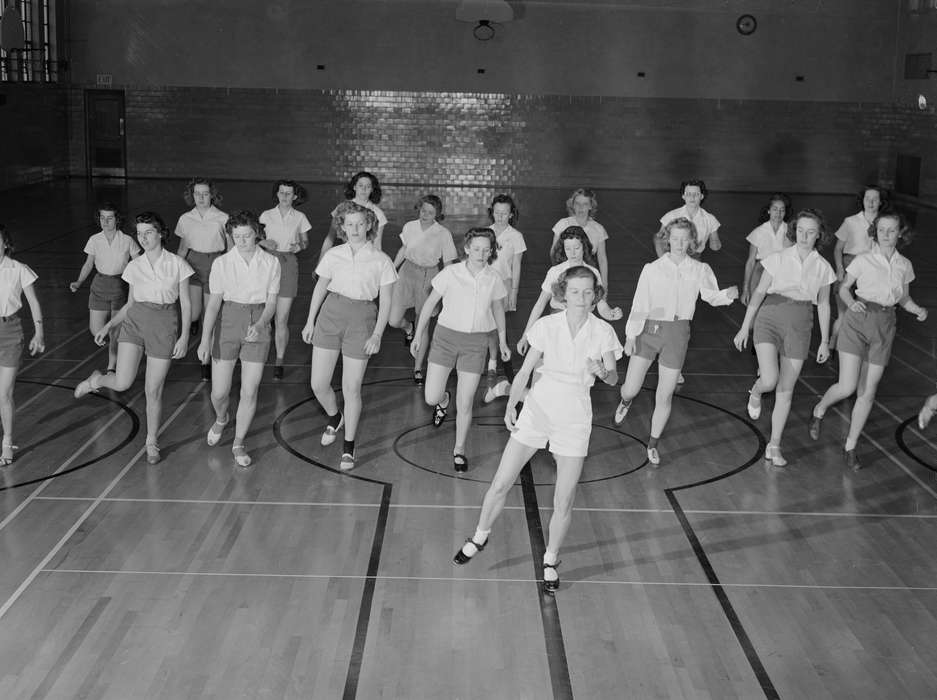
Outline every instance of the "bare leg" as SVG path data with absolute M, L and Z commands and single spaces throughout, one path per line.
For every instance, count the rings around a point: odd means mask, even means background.
M 859 379 L 861 366 L 861 358 L 856 355 L 839 350 L 839 364 L 838 381 L 829 387 L 813 410 L 813 415 L 822 419 L 828 409 L 840 401 L 850 396 L 856 391 Z
M 878 385 L 884 371 L 884 366 L 871 364 L 863 363 L 863 375 L 858 386 L 857 397 L 852 412 L 849 430 L 845 443 L 845 450 L 854 450 L 857 444 L 860 435 L 871 411 Z
M 456 419 L 456 435 L 453 454 L 464 454 L 467 437 L 472 420 L 475 396 L 480 379 L 480 375 L 470 372 L 458 371 L 456 399 L 457 408 Z
M 116 366 L 116 373 L 100 377 L 93 388 L 103 387 L 119 392 L 124 391 L 130 387 L 136 377 L 143 354 L 143 347 L 132 343 L 124 342 L 119 343 Z
M 318 402 L 329 416 L 334 416 L 338 411 L 337 399 L 331 385 L 331 381 L 340 352 L 339 350 L 326 349 L 314 346 L 312 352 L 311 387 Z
M 775 403 L 772 413 L 772 422 L 770 445 L 779 446 L 790 410 L 794 386 L 801 371 L 804 360 L 795 360 L 781 356 L 780 361 L 780 377 L 776 386 Z
M 367 359 L 356 359 L 343 356 L 343 365 L 342 386 L 344 402 L 345 440 L 354 441 L 362 409 L 361 388 L 368 361 Z
M 549 537 L 546 549 L 547 555 L 552 555 L 550 563 L 556 564 L 556 557 L 569 529 L 576 490 L 585 458 L 554 455 L 557 466 L 556 482 L 553 503 L 553 511 L 549 525 Z
M 169 359 L 160 359 L 148 357 L 146 363 L 145 382 L 147 424 L 147 431 L 146 444 L 156 444 L 162 413 L 162 398 L 165 379 L 168 373 L 171 362 Z
M 261 379 L 264 366 L 263 362 L 247 362 L 241 361 L 241 382 L 240 397 L 236 417 L 234 444 L 238 445 L 242 444 L 249 430 L 256 411 L 258 389 Z
M 675 391 L 680 373 L 680 369 L 674 369 L 658 365 L 658 371 L 659 375 L 655 398 L 655 405 L 651 422 L 650 436 L 655 439 L 660 437 L 670 417 L 672 406 L 672 398 Z
M 214 409 L 217 423 L 222 424 L 228 422 L 229 414 L 230 393 L 235 365 L 235 360 L 221 360 L 212 358 L 211 402 Z
M 0 423 L 2 423 L 3 432 L 2 443 L 4 452 L 9 453 L 3 455 L 3 463 L 10 463 L 6 460 L 12 461 L 12 450 L 14 423 L 14 415 L 15 409 L 13 391 L 18 368 L 2 366 L 0 370 Z
M 276 365 L 282 365 L 288 344 L 290 334 L 289 327 L 289 316 L 294 299 L 289 298 L 278 297 L 276 303 L 275 326 L 275 336 L 274 336 L 276 360 L 275 361 Z

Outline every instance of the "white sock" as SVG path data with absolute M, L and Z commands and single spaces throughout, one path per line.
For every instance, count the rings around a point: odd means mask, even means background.
M 498 398 L 506 396 L 510 393 L 511 384 L 506 380 L 502 380 L 487 390 L 484 399 L 484 403 L 489 403 Z
M 483 545 L 487 542 L 490 530 L 486 530 L 476 529 L 476 530 L 470 541 L 466 542 L 462 547 L 462 551 L 466 556 L 471 557 L 475 555 L 479 550 L 475 543 Z
M 543 557 L 543 564 L 556 565 L 558 561 L 558 552 L 553 552 L 549 550 L 546 550 Z M 547 568 L 548 569 L 544 569 L 544 580 L 557 580 L 559 576 L 555 570 Z
M 497 370 L 497 360 L 494 358 L 490 358 L 488 364 L 488 370 L 493 372 Z

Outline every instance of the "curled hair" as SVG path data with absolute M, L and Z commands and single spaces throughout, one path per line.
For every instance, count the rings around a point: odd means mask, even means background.
M 135 225 L 142 224 L 149 224 L 155 227 L 161 238 L 163 241 L 168 234 L 168 228 L 159 214 L 151 211 L 145 211 L 136 215 L 134 220 Z
M 377 218 L 374 212 L 370 209 L 354 202 L 350 200 L 346 200 L 338 205 L 335 210 L 335 215 L 333 219 L 333 226 L 335 233 L 337 239 L 344 242 L 347 238 L 342 227 L 347 216 L 354 213 L 360 213 L 364 215 L 367 226 L 366 238 L 370 241 L 376 236 Z
M 103 201 L 96 206 L 95 211 L 96 218 L 94 222 L 94 226 L 99 226 L 100 222 L 101 212 L 106 211 L 114 212 L 116 223 L 116 229 L 120 230 L 125 222 L 123 214 L 120 209 L 108 201 Z
M 490 244 L 490 252 L 487 261 L 490 265 L 497 257 L 497 240 L 496 235 L 492 229 L 485 227 L 472 227 L 465 233 L 463 245 L 466 251 L 474 238 L 486 238 Z
M 882 212 L 889 208 L 890 203 L 889 192 L 886 188 L 876 185 L 869 184 L 863 187 L 857 194 L 857 201 L 859 212 L 865 211 L 864 202 L 865 195 L 869 190 L 876 191 L 879 195 L 880 202 L 878 211 Z
M 700 255 L 699 246 L 699 238 L 697 229 L 694 223 L 689 219 L 685 217 L 679 217 L 672 220 L 662 227 L 656 236 L 669 251 L 669 240 L 672 230 L 677 229 L 686 229 L 689 233 L 689 237 L 687 255 L 696 256 Z
M 498 194 L 493 199 L 491 204 L 488 209 L 488 215 L 491 222 L 494 223 L 493 211 L 496 204 L 508 204 L 510 207 L 509 225 L 514 226 L 519 219 L 519 211 L 512 197 L 507 194 Z
M 684 194 L 685 190 L 688 186 L 694 186 L 699 188 L 701 194 L 704 199 L 708 196 L 708 190 L 704 181 L 700 179 L 689 179 L 681 182 L 680 189 L 681 198 Z
M 215 182 L 209 178 L 199 177 L 193 177 L 186 185 L 183 194 L 184 200 L 188 206 L 194 206 L 194 189 L 196 185 L 207 185 L 210 189 L 210 201 L 212 205 L 218 205 L 222 202 L 223 198 Z
M 552 285 L 552 292 L 554 300 L 562 304 L 566 302 L 566 293 L 568 284 L 568 280 L 579 278 L 592 280 L 595 293 L 594 305 L 599 303 L 605 297 L 605 288 L 599 281 L 594 271 L 588 267 L 581 265 L 577 265 L 569 268 L 560 274 L 557 280 Z
M 373 203 L 377 204 L 381 201 L 382 195 L 382 191 L 378 179 L 371 173 L 367 171 L 360 171 L 352 176 L 345 187 L 344 194 L 346 199 L 350 200 L 355 197 L 355 186 L 360 179 L 364 177 L 369 178 L 372 184 L 372 191 L 368 199 Z
M 3 252 L 5 256 L 13 258 L 14 246 L 12 236 L 4 224 L 0 224 L 0 241 L 1 239 L 4 247 Z
M 796 243 L 797 239 L 796 229 L 798 221 L 802 218 L 810 218 L 818 224 L 818 236 L 814 247 L 817 251 L 825 248 L 832 240 L 834 236 L 832 232 L 827 230 L 822 213 L 818 209 L 809 208 L 800 211 L 792 218 L 786 236 L 790 242 Z
M 765 205 L 762 209 L 759 215 L 758 223 L 762 224 L 770 220 L 770 211 L 771 205 L 775 202 L 780 202 L 785 208 L 785 212 L 783 221 L 789 221 L 792 211 L 792 203 L 790 198 L 786 193 L 776 192 L 770 195 Z
M 882 211 L 880 208 L 880 212 L 873 221 L 868 230 L 869 238 L 877 243 L 877 227 L 880 220 L 885 219 L 892 219 L 896 221 L 899 227 L 898 238 L 896 248 L 904 248 L 912 241 L 914 236 L 910 226 L 904 216 L 896 210 L 892 210 Z
M 306 202 L 308 198 L 307 190 L 301 185 L 294 180 L 280 179 L 275 182 L 272 187 L 272 198 L 274 203 L 279 203 L 278 194 L 279 188 L 283 186 L 292 188 L 295 198 L 292 206 L 299 206 Z
M 598 210 L 598 201 L 594 191 L 589 188 L 578 188 L 572 192 L 566 203 L 567 212 L 572 216 L 574 213 L 573 205 L 577 197 L 582 196 L 587 197 L 590 202 L 590 206 L 589 217 L 593 219 Z
M 573 225 L 566 228 L 559 236 L 551 252 L 551 259 L 554 265 L 564 262 L 568 259 L 565 250 L 564 242 L 567 240 L 576 240 L 580 241 L 583 251 L 583 262 L 594 267 L 597 263 L 592 247 L 587 235 L 582 227 Z
M 437 196 L 433 194 L 427 194 L 420 197 L 415 204 L 414 209 L 419 212 L 423 204 L 430 204 L 435 210 L 435 220 L 440 222 L 444 220 L 445 216 L 443 212 L 443 205 L 441 199 Z
M 233 236 L 233 232 L 235 228 L 243 226 L 249 226 L 254 232 L 257 241 L 265 238 L 265 228 L 258 218 L 253 212 L 246 210 L 239 210 L 230 215 L 224 227 L 225 233 L 229 236 Z

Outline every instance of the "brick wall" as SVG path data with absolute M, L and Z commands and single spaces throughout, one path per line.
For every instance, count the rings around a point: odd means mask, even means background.
M 4 100 L 0 108 L 0 185 L 0 189 L 7 189 L 25 184 L 48 180 L 65 175 L 71 169 L 67 157 L 68 145 L 67 122 L 67 98 L 65 89 L 56 86 L 21 84 L 0 84 L 0 99 Z
M 287 90 L 136 87 L 126 89 L 128 176 L 185 178 L 195 173 L 230 179 L 269 179 L 288 176 L 310 181 L 340 181 L 359 168 L 374 170 L 386 183 L 572 187 L 585 183 L 595 186 L 648 189 L 671 188 L 684 177 L 699 175 L 714 189 L 852 192 L 860 181 L 893 181 L 895 153 L 910 148 L 921 151 L 932 170 L 935 115 L 884 103 L 865 103 L 545 96 L 496 94 L 321 90 Z M 74 121 L 81 116 L 81 90 L 71 90 L 71 167 L 74 174 L 84 173 L 83 127 Z M 934 173 L 928 168 L 923 190 L 937 194 Z

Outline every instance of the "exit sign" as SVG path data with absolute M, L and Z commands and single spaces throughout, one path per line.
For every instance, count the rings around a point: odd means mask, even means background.
M 102 88 L 108 88 L 112 87 L 113 82 L 113 78 L 112 74 L 96 74 L 96 83 L 97 87 Z

